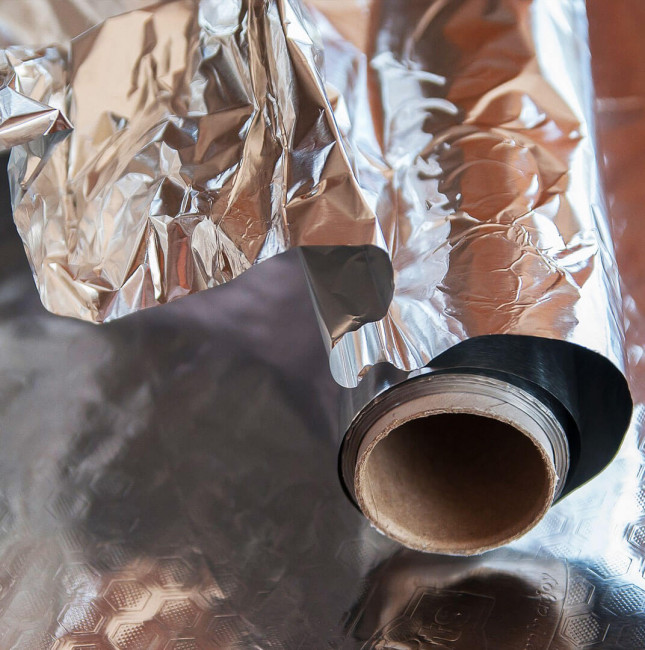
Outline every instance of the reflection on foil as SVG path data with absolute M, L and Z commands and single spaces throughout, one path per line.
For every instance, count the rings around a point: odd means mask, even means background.
M 456 648 L 469 649 L 490 647 L 501 650 L 515 650 L 519 648 L 545 648 L 554 636 L 564 608 L 568 585 L 567 565 L 558 559 L 532 556 L 508 551 L 497 551 L 480 558 L 467 560 L 448 559 L 403 552 L 390 558 L 372 574 L 373 588 L 358 610 L 353 635 L 357 639 L 368 637 L 365 647 L 374 650 L 415 650 L 419 648 Z
M 0 120 L 3 124 L 2 148 L 7 148 L 56 134 L 66 135 L 71 129 L 71 125 L 60 110 L 52 108 L 26 96 L 18 92 L 15 87 L 15 75 L 6 78 L 3 86 L 0 90 Z M 51 142 L 46 148 L 51 148 Z
M 85 31 L 108 17 L 151 4 L 149 0 L 99 0 L 91 2 L 87 0 L 0 0 L 1 15 L 0 28 L 0 46 L 8 46 L 18 43 L 28 46 L 41 46 L 48 43 L 60 43 L 65 42 Z
M 331 415 L 337 396 L 294 260 L 279 258 L 211 296 L 207 293 L 99 328 L 54 318 L 43 311 L 10 221 L 7 187 L 0 192 L 0 647 L 12 650 L 272 649 L 367 648 L 429 648 L 441 624 L 444 636 L 464 632 L 444 646 L 472 649 L 459 639 L 477 638 L 477 646 L 517 650 L 512 640 L 521 638 L 529 649 L 569 650 L 584 648 L 637 650 L 645 645 L 645 467 L 643 463 L 644 299 L 641 210 L 644 200 L 642 143 L 645 136 L 645 74 L 634 62 L 645 60 L 641 30 L 645 9 L 639 0 L 597 0 L 589 5 L 600 102 L 599 120 L 617 254 L 626 299 L 629 372 L 639 406 L 620 455 L 603 475 L 558 505 L 528 537 L 511 550 L 466 560 L 438 559 L 404 552 L 372 531 L 338 492 Z M 525 623 L 550 593 L 557 599 L 546 617 L 533 616 L 524 632 L 510 620 L 503 630 L 490 599 L 504 603 L 506 590 L 519 597 L 508 611 Z M 559 584 L 538 581 L 543 569 Z M 451 607 L 466 592 L 465 607 Z
M 73 40 L 69 51 L 8 49 L 5 75 L 25 97 L 60 112 L 74 127 L 67 138 L 35 152 L 30 144 L 14 148 L 11 166 L 16 220 L 45 306 L 56 313 L 102 322 L 227 282 L 254 264 L 294 246 L 376 245 L 367 267 L 372 286 L 337 281 L 350 274 L 318 269 L 313 282 L 323 326 L 331 341 L 331 370 L 339 383 L 352 387 L 375 363 L 387 361 L 404 370 L 417 370 L 460 341 L 489 334 L 527 335 L 578 343 L 623 366 L 621 311 L 616 270 L 597 171 L 590 107 L 591 87 L 584 0 L 502 0 L 493 9 L 477 0 L 462 2 L 378 2 L 363 9 L 369 28 L 348 41 L 338 3 L 316 5 L 314 21 L 296 0 L 249 1 L 175 0 L 110 18 Z M 50 126 L 34 114 L 34 136 L 41 137 Z M 391 262 L 395 289 L 389 310 L 382 318 L 391 287 Z M 374 298 L 358 305 L 354 296 L 369 294 L 376 287 Z
M 295 246 L 381 244 L 375 217 L 357 183 L 316 64 L 319 49 L 298 6 L 287 1 L 262 3 L 172 1 L 114 17 L 73 39 L 70 50 L 8 48 L 5 74 L 25 102 L 37 102 L 30 122 L 23 117 L 18 131 L 14 115 L 0 124 L 0 144 L 16 144 L 19 138 L 39 137 L 51 133 L 49 114 L 67 116 L 74 128 L 67 139 L 38 152 L 29 144 L 14 148 L 11 162 L 16 223 L 24 241 L 45 306 L 56 313 L 101 322 L 227 282 L 258 262 Z M 385 267 L 379 290 L 391 284 L 389 259 L 382 252 Z

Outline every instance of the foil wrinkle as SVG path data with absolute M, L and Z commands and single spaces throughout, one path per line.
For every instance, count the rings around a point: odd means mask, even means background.
M 53 312 L 99 323 L 221 284 L 261 261 L 295 246 L 376 245 L 390 260 L 371 267 L 373 299 L 357 303 L 361 283 L 339 282 L 339 268 L 315 269 L 312 287 L 325 287 L 316 299 L 329 340 L 332 374 L 341 385 L 352 386 L 375 364 L 386 361 L 407 372 L 420 368 L 462 340 L 492 334 L 518 334 L 572 342 L 599 353 L 621 368 L 623 357 L 620 292 L 596 161 L 585 6 L 583 0 L 503 0 L 490 7 L 479 2 L 425 2 L 348 4 L 313 2 L 309 9 L 294 1 L 174 0 L 110 18 L 72 40 L 69 50 L 6 49 L 4 118 L 0 130 L 4 145 L 37 138 L 14 148 L 11 167 L 15 217 L 45 306 Z M 346 17 L 354 10 L 362 18 L 361 29 L 348 38 Z M 393 271 L 394 293 L 387 313 L 380 307 Z M 337 303 L 333 309 L 324 307 L 330 295 Z M 16 110 L 23 111 L 16 133 Z

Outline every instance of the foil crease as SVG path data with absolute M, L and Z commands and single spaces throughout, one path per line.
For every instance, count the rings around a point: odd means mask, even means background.
M 527 335 L 573 342 L 598 352 L 622 368 L 624 343 L 619 285 L 596 160 L 585 3 L 581 1 L 537 0 L 530 3 L 512 0 L 489 3 L 474 0 L 463 2 L 408 2 L 402 11 L 400 3 L 388 1 L 343 7 L 342 3 L 316 3 L 327 19 L 319 21 L 330 53 L 326 58 L 326 78 L 348 102 L 356 149 L 365 154 L 358 162 L 377 161 L 381 171 L 377 212 L 392 259 L 395 283 L 393 302 L 386 317 L 346 336 L 331 353 L 332 372 L 343 385 L 351 385 L 372 366 L 384 360 L 405 371 L 421 367 L 460 341 L 491 334 Z M 345 37 L 348 14 L 362 14 L 370 27 L 351 42 Z
M 71 130 L 71 126 L 60 110 L 41 103 L 22 93 L 16 87 L 16 79 L 15 74 L 10 74 L 11 65 L 6 59 L 6 53 L 4 65 L 0 64 L 0 69 L 6 71 L 1 82 L 0 93 L 0 123 L 2 123 L 2 135 L 0 135 L 0 149 L 6 149 L 35 140 L 58 134 L 64 135 Z
M 336 486 L 332 411 L 338 399 L 293 256 L 284 255 L 248 272 L 236 283 L 100 328 L 59 319 L 42 309 L 10 217 L 8 192 L 0 175 L 0 495 L 0 647 L 15 650 L 174 650 L 254 648 L 375 650 L 430 647 L 567 650 L 586 648 L 639 650 L 645 641 L 645 478 L 643 309 L 645 305 L 642 204 L 644 200 L 645 74 L 642 30 L 645 8 L 640 0 L 597 0 L 589 5 L 603 163 L 626 310 L 628 369 L 638 407 L 625 443 L 607 471 L 553 508 L 539 527 L 511 547 L 475 558 L 452 559 L 406 551 L 375 533 L 342 497 Z M 360 43 L 366 21 L 346 23 L 344 29 L 359 27 L 352 36 Z M 328 0 L 342 15 L 350 4 Z M 365 4 L 359 3 L 353 16 L 366 16 Z
M 56 313 L 101 322 L 226 282 L 256 263 L 294 246 L 375 244 L 388 251 L 394 275 L 394 295 L 386 316 L 375 309 L 390 278 L 380 265 L 373 268 L 376 299 L 356 307 L 357 288 L 337 282 L 338 272 L 317 269 L 312 286 L 325 285 L 348 315 L 337 324 L 320 317 L 331 340 L 331 371 L 340 384 L 353 387 L 371 366 L 384 361 L 406 371 L 420 368 L 460 341 L 488 334 L 521 334 L 578 343 L 623 366 L 623 340 L 618 282 L 596 163 L 585 6 L 582 0 L 427 2 L 357 4 L 315 3 L 313 22 L 296 2 L 174 1 L 112 18 L 73 40 L 69 52 L 7 50 L 13 83 L 23 91 L 19 102 L 37 101 L 50 108 L 32 112 L 33 136 L 47 135 L 56 123 L 65 132 L 67 117 L 75 128 L 68 138 L 35 148 L 30 144 L 15 148 L 12 161 L 15 217 L 45 306 Z M 362 15 L 364 25 L 348 38 L 347 12 Z M 5 119 L 0 134 L 7 144 L 12 129 Z M 62 74 L 48 73 L 53 64 Z
M 9 48 L 5 53 L 10 77 L 23 102 L 39 102 L 30 115 L 21 117 L 21 134 L 39 137 L 51 132 L 51 114 L 74 124 L 69 138 L 36 148 L 31 144 L 14 148 L 11 166 L 15 220 L 26 247 L 44 305 L 55 313 L 101 322 L 226 282 L 260 261 L 297 245 L 377 244 L 379 235 L 374 214 L 358 185 L 318 71 L 318 49 L 298 6 L 288 3 L 197 2 L 178 0 L 114 17 L 75 38 L 68 50 Z M 16 141 L 15 116 L 9 112 L 0 126 L 0 141 L 6 145 Z

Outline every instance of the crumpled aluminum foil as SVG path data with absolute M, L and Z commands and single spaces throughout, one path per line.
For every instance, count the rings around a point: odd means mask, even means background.
M 585 9 L 583 0 L 505 0 L 489 7 L 477 2 L 408 2 L 380 2 L 363 9 L 368 26 L 348 41 L 337 3 L 320 3 L 313 24 L 295 0 L 253 1 L 176 0 L 110 19 L 74 40 L 69 51 L 8 49 L 4 75 L 23 96 L 49 106 L 51 115 L 65 116 L 75 128 L 63 142 L 13 148 L 14 214 L 45 306 L 57 313 L 101 322 L 219 284 L 293 245 L 373 245 L 388 250 L 394 274 L 394 296 L 384 319 L 375 304 L 382 304 L 390 279 L 383 263 L 360 260 L 370 268 L 376 290 L 364 309 L 355 308 L 358 289 L 338 280 L 339 270 L 310 272 L 319 307 L 331 296 L 336 305 L 319 311 L 331 341 L 331 368 L 338 382 L 351 387 L 372 366 L 385 360 L 404 370 L 418 369 L 461 340 L 488 334 L 523 334 L 578 343 L 623 366 L 623 349 L 618 282 L 595 160 Z M 33 129 L 22 128 L 24 140 L 44 136 L 43 117 L 34 109 Z M 0 126 L 0 143 L 7 140 L 7 121 Z M 325 38 L 323 51 L 314 24 Z M 343 309 L 352 316 L 337 323 Z
M 552 509 L 540 526 L 515 546 L 475 558 L 442 558 L 401 550 L 371 530 L 339 495 L 333 474 L 336 457 L 329 412 L 338 397 L 325 372 L 325 361 L 293 259 L 278 258 L 244 275 L 242 282 L 101 328 L 58 319 L 42 310 L 9 216 L 8 194 L 0 179 L 0 348 L 0 647 L 21 650 L 282 648 L 289 650 L 332 648 L 382 650 L 393 647 L 415 650 L 440 643 L 461 650 L 476 648 L 573 650 L 584 648 L 639 650 L 645 641 L 645 513 L 643 402 L 645 397 L 643 223 L 639 216 L 644 199 L 645 79 L 642 31 L 645 9 L 641 0 L 598 0 L 589 4 L 601 134 L 610 208 L 628 320 L 628 365 L 638 409 L 620 454 L 605 473 Z M 348 3 L 327 1 L 338 10 Z M 299 299 L 287 299 L 285 287 Z
M 290 245 L 371 244 L 378 239 L 375 217 L 356 182 L 315 62 L 317 52 L 297 7 L 287 2 L 270 5 L 208 2 L 200 6 L 191 0 L 177 0 L 113 18 L 73 40 L 69 53 L 59 50 L 30 51 L 13 47 L 6 51 L 6 72 L 17 92 L 51 107 L 50 112 L 68 115 L 75 128 L 68 139 L 35 153 L 31 147 L 15 148 L 12 163 L 16 223 L 23 237 L 45 306 L 56 313 L 102 322 L 228 281 L 257 262 L 286 250 Z M 14 144 L 19 136 L 26 140 L 43 136 L 43 107 L 38 103 L 30 121 L 23 115 L 18 132 L 10 114 L 0 129 L 0 144 Z
M 380 162 L 383 180 L 377 210 L 395 270 L 395 293 L 388 315 L 378 323 L 369 324 L 342 340 L 338 363 L 332 354 L 332 371 L 343 384 L 381 360 L 407 370 L 424 365 L 459 341 L 487 334 L 522 334 L 574 342 L 598 352 L 622 368 L 623 348 L 620 295 L 603 197 L 597 172 L 591 105 L 592 96 L 585 3 L 579 1 L 539 0 L 532 2 L 422 2 L 408 2 L 404 12 L 396 1 L 369 4 L 370 28 L 362 51 L 329 28 L 345 31 L 339 3 L 332 3 L 329 24 L 321 23 L 327 42 L 334 43 L 326 60 L 325 76 L 354 107 L 349 120 L 357 123 L 356 147 Z M 361 70 L 365 83 L 355 83 L 355 67 Z M 372 119 L 364 125 L 367 105 Z
M 87 0 L 8 0 L 1 0 L 2 18 L 0 22 L 0 46 L 5 47 L 17 44 L 39 47 L 47 43 L 64 43 L 111 16 L 152 4 L 147 0 L 99 0 L 95 2 Z

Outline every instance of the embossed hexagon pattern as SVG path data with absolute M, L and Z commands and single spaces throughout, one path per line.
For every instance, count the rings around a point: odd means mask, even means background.
M 629 543 L 637 549 L 641 551 L 645 551 L 645 524 L 640 524 L 632 526 L 628 535 L 628 539 Z
M 595 614 L 583 614 L 569 617 L 564 624 L 562 633 L 564 637 L 570 640 L 577 646 L 593 645 L 602 641 L 606 634 L 608 626 L 602 623 Z
M 64 609 L 59 618 L 61 625 L 71 634 L 79 634 L 95 632 L 98 630 L 104 618 L 94 605 L 90 603 L 81 605 L 69 605 Z
M 576 529 L 576 534 L 580 537 L 586 540 L 590 539 L 593 535 L 594 529 L 595 531 L 596 522 L 595 518 L 591 517 L 583 520 L 579 523 Z
M 241 618 L 235 614 L 228 616 L 218 616 L 213 619 L 208 627 L 209 640 L 216 645 L 213 647 L 239 647 L 243 641 L 244 631 L 244 627 Z
M 26 632 L 21 635 L 13 646 L 11 646 L 11 650 L 51 650 L 54 644 L 54 640 L 52 636 L 46 633 L 40 632 Z
M 196 622 L 200 612 L 199 608 L 189 599 L 185 598 L 183 599 L 172 599 L 165 601 L 156 616 L 159 621 L 172 630 L 180 630 L 187 627 L 192 627 Z
M 607 578 L 617 577 L 626 574 L 631 565 L 631 558 L 625 555 L 616 553 L 614 554 L 609 554 L 590 565 L 590 569 L 602 577 Z
M 373 544 L 367 543 L 363 540 L 355 539 L 351 539 L 345 541 L 340 545 L 336 555 L 337 559 L 348 567 L 352 567 L 363 564 L 369 563 L 376 553 L 376 549 Z
M 222 566 L 217 566 L 212 568 L 211 582 L 203 586 L 200 590 L 201 595 L 209 605 L 213 605 L 228 598 L 235 593 L 239 593 L 245 589 L 245 586 L 241 583 L 237 574 L 228 567 Z
M 185 586 L 189 581 L 193 572 L 187 563 L 180 558 L 172 557 L 167 558 L 162 558 L 158 560 L 152 575 L 159 584 L 164 587 L 178 587 Z
M 593 585 L 584 578 L 579 578 L 574 580 L 573 580 L 569 587 L 567 597 L 567 604 L 572 605 L 577 605 L 591 602 L 595 589 Z
M 89 565 L 83 563 L 75 563 L 61 566 L 56 576 L 65 591 L 71 595 L 80 591 L 86 591 L 92 587 L 99 579 L 97 572 Z
M 89 502 L 86 496 L 78 492 L 72 492 L 53 495 L 46 507 L 47 510 L 54 519 L 63 521 L 71 519 L 78 519 L 84 514 L 89 506 Z
M 151 594 L 141 583 L 135 580 L 118 580 L 111 583 L 106 591 L 105 598 L 110 605 L 117 611 L 137 611 L 143 609 L 150 598 Z
M 645 606 L 645 591 L 634 585 L 626 585 L 614 589 L 606 593 L 602 601 L 603 606 L 616 615 L 630 615 L 635 614 L 643 610 Z
M 544 555 L 548 555 L 553 557 L 560 558 L 574 559 L 578 557 L 581 550 L 568 543 L 554 543 L 542 546 L 540 553 Z
M 626 650 L 637 650 L 645 646 L 645 625 L 634 625 L 626 626 L 621 632 L 619 639 L 619 645 Z
M 150 624 L 142 623 L 125 623 L 118 626 L 110 638 L 113 645 L 119 650 L 153 650 L 159 647 L 160 643 L 159 637 L 157 633 Z
M 545 517 L 538 526 L 536 530 L 542 536 L 549 537 L 562 534 L 566 526 L 567 521 L 565 517 L 556 512 L 550 511 Z
M 38 621 L 46 611 L 49 602 L 45 593 L 39 590 L 34 589 L 30 590 L 26 584 L 21 590 L 15 592 L 9 609 L 15 618 L 22 621 L 33 622 Z
M 645 488 L 642 487 L 637 491 L 636 496 L 636 503 L 639 509 L 641 510 L 645 510 Z
M 131 567 L 137 563 L 138 558 L 127 545 L 117 544 L 110 544 L 103 547 L 98 554 L 98 559 L 103 567 L 115 571 L 121 570 L 125 567 Z

